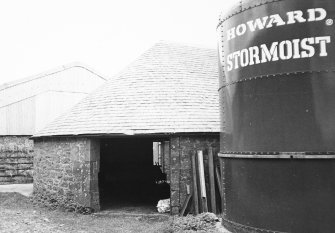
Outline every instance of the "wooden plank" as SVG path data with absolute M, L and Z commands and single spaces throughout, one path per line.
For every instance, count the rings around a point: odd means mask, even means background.
M 188 194 L 184 202 L 181 210 L 179 215 L 182 216 L 184 216 L 187 208 L 188 208 L 189 205 L 191 201 L 192 195 L 190 194 Z
M 214 164 L 213 151 L 211 147 L 210 146 L 208 153 L 208 162 L 209 176 L 210 194 L 210 201 L 211 207 L 210 211 L 215 214 L 217 213 L 216 208 L 216 202 L 215 189 Z
M 207 201 L 207 197 L 202 197 L 203 212 L 208 212 L 208 206 Z
M 205 181 L 204 168 L 203 157 L 203 153 L 200 149 L 197 153 L 198 157 L 198 165 L 199 175 L 200 183 L 201 197 L 206 197 L 206 190 Z
M 165 160 L 164 145 L 164 141 L 161 141 L 159 145 L 159 152 L 161 160 L 161 169 L 164 174 L 165 172 Z
M 206 191 L 205 177 L 204 170 L 203 156 L 203 152 L 204 151 L 200 150 L 197 152 L 198 158 L 198 168 L 199 172 L 200 186 L 201 193 L 202 207 L 202 211 L 204 212 L 208 212 L 207 198 Z
M 195 215 L 199 214 L 199 210 L 198 193 L 197 183 L 196 160 L 196 154 L 194 150 L 194 154 L 193 152 L 191 160 L 192 164 L 192 176 L 193 194 L 194 212 Z
M 190 194 L 190 185 L 186 185 L 186 193 L 189 194 Z
M 221 199 L 223 198 L 223 193 L 221 181 L 221 177 L 220 172 L 218 167 L 215 167 L 215 175 L 217 184 Z
M 202 194 L 200 180 L 199 162 L 199 160 L 198 152 L 197 150 L 196 158 L 197 180 L 198 191 L 199 205 L 199 213 L 203 213 L 204 212 L 203 205 Z

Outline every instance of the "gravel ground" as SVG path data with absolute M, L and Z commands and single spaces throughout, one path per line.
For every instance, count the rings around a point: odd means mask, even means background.
M 22 232 L 27 233 L 45 233 L 49 232 L 56 233 L 89 233 L 108 232 L 112 233 L 117 232 L 127 233 L 134 232 L 146 232 L 150 233 L 163 232 L 164 225 L 167 223 L 168 218 L 146 217 L 119 215 L 114 216 L 101 214 L 97 215 L 84 215 L 60 211 L 59 210 L 51 211 L 45 208 L 33 207 L 29 199 L 29 198 L 17 193 L 0 193 L 0 232 L 3 233 L 11 232 L 20 233 Z
M 142 233 L 172 233 L 170 225 L 172 218 L 167 215 L 157 214 L 141 214 L 134 212 L 114 212 L 103 211 L 95 214 L 85 215 L 57 210 L 51 210 L 44 208 L 33 206 L 29 198 L 18 193 L 12 192 L 10 193 L 0 192 L 0 233 L 87 233 Z M 218 221 L 216 232 L 225 233 L 230 233 L 221 227 Z

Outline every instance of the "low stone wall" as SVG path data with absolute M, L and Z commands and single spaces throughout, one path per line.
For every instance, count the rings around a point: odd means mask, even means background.
M 98 178 L 100 150 L 100 146 L 99 141 L 92 140 L 87 138 L 46 138 L 35 140 L 34 155 L 34 187 L 33 198 L 35 202 L 52 207 L 59 207 L 74 211 L 85 212 L 92 211 L 100 209 L 99 201 Z
M 0 184 L 8 184 L 29 183 L 33 183 L 33 141 L 29 139 L 29 136 L 0 136 Z
M 219 148 L 219 134 L 207 134 L 205 135 L 175 136 L 172 136 L 170 140 L 170 177 L 171 199 L 171 214 L 178 214 L 180 209 L 186 198 L 186 185 L 190 185 L 192 188 L 192 180 L 191 176 L 192 172 L 191 157 L 192 153 L 196 150 L 203 150 L 205 169 L 205 175 L 208 176 L 207 172 L 208 160 L 208 148 L 212 146 L 215 158 L 213 159 L 218 160 L 217 155 Z M 206 177 L 206 184 L 208 181 L 208 177 Z

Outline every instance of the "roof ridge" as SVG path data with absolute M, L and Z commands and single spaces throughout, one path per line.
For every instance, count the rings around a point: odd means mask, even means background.
M 70 62 L 72 63 L 65 64 L 41 73 L 23 78 L 9 82 L 0 85 L 0 91 L 25 83 L 38 79 L 46 77 L 51 75 L 57 73 L 61 72 L 65 70 L 77 67 L 85 69 L 90 72 L 96 75 L 102 79 L 106 80 L 110 79 L 104 76 L 106 75 L 102 75 L 90 67 L 85 64 L 81 62 Z
M 202 47 L 195 44 L 178 42 L 173 42 L 164 40 L 160 40 L 155 43 L 147 49 L 141 54 L 133 60 L 127 65 L 114 75 L 111 75 L 113 76 L 109 79 L 117 79 L 121 77 L 123 73 L 129 69 L 129 67 L 131 67 L 137 62 L 144 57 L 153 50 L 157 48 L 159 45 L 163 45 L 183 48 L 188 47 L 199 49 L 205 49 L 209 51 L 216 51 L 216 49 L 214 48 Z
M 13 101 L 3 105 L 0 104 L 0 109 L 3 108 L 4 108 L 11 105 L 24 101 L 28 99 L 30 99 L 41 94 L 52 92 L 63 93 L 63 92 L 68 93 L 86 94 L 88 95 L 89 94 L 88 92 L 76 91 L 70 91 L 72 92 L 67 91 L 63 91 L 55 89 L 46 89 L 48 90 L 41 91 L 34 94 L 28 96 L 22 99 Z

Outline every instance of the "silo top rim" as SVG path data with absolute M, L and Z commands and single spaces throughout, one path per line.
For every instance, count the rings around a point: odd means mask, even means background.
M 219 20 L 218 27 L 225 21 L 233 16 L 250 9 L 269 3 L 276 2 L 285 1 L 283 0 L 239 0 L 239 2 L 229 9 L 225 11 L 222 11 L 219 17 Z

